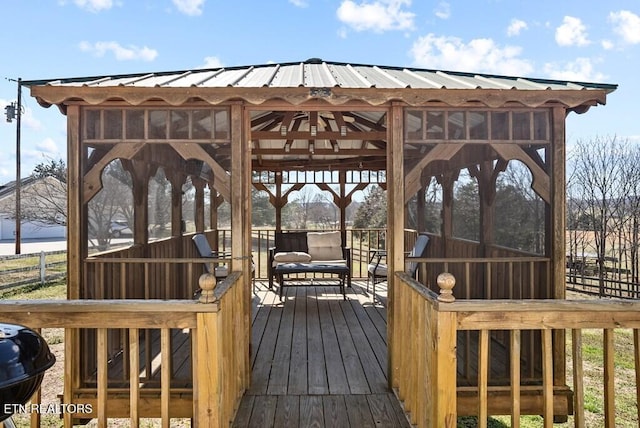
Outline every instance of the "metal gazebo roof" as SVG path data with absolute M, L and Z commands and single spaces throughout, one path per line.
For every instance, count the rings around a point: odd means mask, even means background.
M 579 112 L 585 107 L 604 103 L 606 95 L 618 87 L 613 84 L 580 82 L 412 68 L 324 61 L 318 58 L 312 58 L 305 61 L 205 69 L 34 80 L 23 81 L 42 105 L 63 104 L 70 101 L 81 101 L 96 104 L 106 101 L 122 100 L 135 105 L 151 100 L 163 100 L 175 106 L 196 99 L 211 103 L 218 103 L 233 99 L 241 99 L 256 104 L 275 97 L 297 105 L 313 98 L 322 99 L 332 105 L 339 105 L 351 100 L 360 100 L 375 105 L 395 100 L 414 105 L 436 102 L 443 102 L 453 105 L 476 101 L 487 106 L 496 107 L 513 101 L 531 107 L 550 102 L 558 102 Z M 456 95 L 444 101 L 443 91 Z M 495 95 L 486 96 L 490 91 Z

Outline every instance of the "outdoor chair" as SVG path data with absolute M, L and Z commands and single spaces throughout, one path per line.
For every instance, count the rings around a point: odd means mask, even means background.
M 209 242 L 204 234 L 195 234 L 192 239 L 201 258 L 217 258 L 222 257 L 226 254 L 212 251 Z M 217 280 L 225 279 L 228 275 L 228 267 L 219 263 L 214 263 L 205 263 L 204 265 L 206 273 L 213 273 Z
M 225 252 L 216 252 L 212 250 L 206 237 L 204 234 L 195 234 L 192 239 L 201 258 L 222 258 L 229 257 L 231 253 Z M 217 281 L 221 280 L 227 277 L 229 273 L 229 269 L 225 264 L 217 263 L 204 263 L 206 273 L 211 273 L 212 268 Z M 252 280 L 254 291 L 255 289 L 255 264 L 252 260 Z
M 376 284 L 381 283 L 387 280 L 388 268 L 386 262 L 387 250 L 370 250 L 371 255 L 368 266 L 368 272 L 366 289 L 368 293 L 370 280 L 372 284 L 372 294 L 375 299 L 375 290 Z M 424 256 L 429 240 L 429 236 L 425 234 L 420 234 L 417 239 L 412 250 L 407 256 L 407 260 L 414 258 L 420 258 Z M 418 262 L 406 261 L 405 272 L 413 278 L 415 278 L 419 264 Z

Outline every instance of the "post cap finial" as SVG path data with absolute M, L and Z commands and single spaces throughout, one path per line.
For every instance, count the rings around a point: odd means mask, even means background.
M 446 303 L 450 303 L 456 300 L 452 292 L 455 285 L 456 281 L 454 276 L 451 273 L 445 272 L 438 275 L 437 279 L 437 283 L 440 289 L 440 293 L 438 297 L 438 301 Z
M 217 281 L 215 275 L 211 273 L 203 273 L 199 278 L 199 286 L 202 291 L 199 300 L 200 303 L 213 303 L 215 300 L 213 291 L 216 285 Z

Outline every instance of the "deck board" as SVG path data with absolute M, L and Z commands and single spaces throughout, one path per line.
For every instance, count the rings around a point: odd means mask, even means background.
M 256 295 L 261 299 L 253 303 L 252 326 L 252 385 L 241 401 L 233 427 L 295 427 L 306 426 L 329 427 L 410 427 L 401 406 L 394 394 L 389 390 L 387 376 L 386 311 L 382 304 L 385 300 L 383 295 L 374 302 L 357 281 L 348 289 L 346 302 L 335 286 L 324 286 L 321 280 L 311 286 L 287 286 L 282 301 L 277 295 L 278 289 L 268 290 L 265 283 L 257 282 Z

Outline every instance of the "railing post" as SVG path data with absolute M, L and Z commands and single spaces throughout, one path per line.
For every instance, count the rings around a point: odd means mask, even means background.
M 457 339 L 456 312 L 446 312 L 446 303 L 455 301 L 452 290 L 455 285 L 455 278 L 449 273 L 441 273 L 437 279 L 437 283 L 441 290 L 437 300 L 445 304 L 440 306 L 436 312 L 436 345 L 435 368 L 436 383 L 434 415 L 437 426 L 450 427 L 456 427 L 457 423 L 457 375 L 456 368 L 457 364 L 456 345 Z
M 217 312 L 205 312 L 197 314 L 197 321 L 193 356 L 194 354 L 193 380 L 194 414 L 197 426 L 208 427 L 221 427 L 222 399 L 222 376 L 219 357 L 222 351 L 220 345 L 221 325 L 220 327 L 221 318 Z M 216 284 L 214 274 L 203 274 L 198 281 L 202 291 L 199 303 L 208 304 L 214 302 L 213 290 Z
M 196 426 L 209 427 L 221 427 L 221 374 L 219 368 L 219 358 L 220 352 L 218 338 L 220 333 L 219 324 L 220 318 L 216 312 L 210 313 L 197 313 L 196 342 L 194 352 L 195 357 L 194 372 L 194 415 L 196 419 Z

